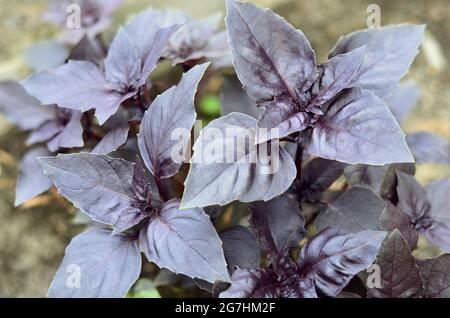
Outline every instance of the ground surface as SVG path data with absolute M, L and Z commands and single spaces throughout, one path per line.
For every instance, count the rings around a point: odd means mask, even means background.
M 382 11 L 382 24 L 407 22 L 426 23 L 428 27 L 427 39 L 425 44 L 427 53 L 419 56 L 408 79 L 420 85 L 423 95 L 421 103 L 409 118 L 405 126 L 407 131 L 424 130 L 437 132 L 450 140 L 450 75 L 446 63 L 450 62 L 450 2 L 446 0 L 425 0 L 376 1 L 348 0 L 344 1 L 328 0 L 311 1 L 285 0 L 260 0 L 256 2 L 272 6 L 292 23 L 303 30 L 318 53 L 319 60 L 323 60 L 340 35 L 365 27 L 367 16 L 366 9 L 369 3 L 378 3 Z M 17 163 L 24 150 L 21 146 L 25 137 L 0 119 L 0 296 L 13 297 L 44 296 L 52 276 L 60 261 L 67 243 L 81 228 L 70 224 L 74 211 L 62 201 L 58 201 L 55 196 L 50 194 L 33 201 L 31 205 L 18 209 L 13 208 L 14 189 L 17 170 Z M 27 75 L 29 71 L 24 65 L 22 52 L 33 40 L 44 39 L 53 35 L 57 31 L 40 21 L 40 16 L 45 6 L 45 0 L 22 0 L 14 1 L 0 0 L 0 79 L 20 79 Z M 127 15 L 153 3 L 185 8 L 198 17 L 222 9 L 222 0 L 193 0 L 189 1 L 173 0 L 159 1 L 129 0 L 117 18 L 118 22 L 125 20 Z M 425 183 L 434 178 L 450 177 L 450 170 L 447 166 L 419 166 L 418 176 Z

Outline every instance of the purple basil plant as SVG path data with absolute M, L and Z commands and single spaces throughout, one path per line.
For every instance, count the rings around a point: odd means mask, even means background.
M 416 86 L 399 84 L 418 54 L 425 26 L 405 24 L 363 30 L 341 37 L 324 62 L 319 63 L 305 35 L 275 13 L 245 2 L 226 0 L 225 32 L 220 30 L 222 15 L 196 20 L 181 12 L 147 9 L 120 27 L 106 51 L 97 48 L 102 38 L 95 37 L 112 24 L 110 15 L 122 1 L 76 1 L 82 11 L 82 28 L 63 35 L 70 50 L 69 58 L 57 68 L 41 70 L 21 82 L 0 83 L 0 110 L 10 121 L 29 134 L 27 145 L 31 147 L 23 158 L 16 193 L 17 206 L 53 187 L 89 218 L 89 229 L 72 239 L 47 293 L 49 297 L 124 297 L 140 277 L 148 275 L 143 269 L 143 258 L 154 265 L 153 272 L 172 277 L 165 284 L 189 286 L 215 297 L 296 298 L 338 297 L 450 297 L 450 258 L 447 253 L 435 259 L 419 260 L 412 255 L 421 236 L 445 253 L 450 252 L 450 180 L 438 180 L 423 188 L 414 177 L 416 163 L 450 163 L 449 144 L 441 137 L 422 132 L 405 135 L 399 125 L 420 96 Z M 208 91 L 211 78 L 221 79 L 222 116 L 209 121 L 197 135 L 195 120 L 206 117 L 198 109 L 198 100 Z M 45 18 L 61 26 L 68 16 L 63 3 L 53 1 Z M 370 284 L 367 277 L 374 266 L 379 269 L 379 284 Z M 170 61 L 161 75 L 162 60 Z M 235 70 L 236 76 L 222 70 Z

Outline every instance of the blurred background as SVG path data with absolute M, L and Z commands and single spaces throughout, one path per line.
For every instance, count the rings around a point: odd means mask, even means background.
M 427 33 L 421 51 L 405 81 L 416 83 L 421 89 L 423 95 L 418 105 L 409 115 L 403 127 L 407 132 L 423 130 L 437 133 L 450 141 L 450 74 L 448 69 L 450 61 L 450 0 L 400 0 L 396 1 L 334 0 L 252 0 L 256 4 L 272 8 L 305 33 L 317 53 L 318 61 L 323 61 L 340 36 L 366 27 L 368 5 L 374 3 L 381 7 L 381 25 L 407 22 L 427 25 Z M 49 283 L 61 260 L 66 246 L 72 236 L 81 231 L 82 227 L 74 221 L 75 209 L 51 192 L 35 199 L 16 209 L 13 207 L 15 186 L 19 161 L 25 150 L 24 144 L 25 134 L 6 122 L 0 114 L 0 297 L 45 297 Z M 54 38 L 60 32 L 56 27 L 43 21 L 42 16 L 47 7 L 47 0 L 18 0 L 14 1 L 0 0 L 0 80 L 20 80 L 30 74 L 31 70 L 27 65 L 26 50 L 37 41 Z M 195 17 L 203 17 L 216 12 L 224 11 L 224 2 L 220 0 L 125 0 L 124 5 L 114 15 L 114 26 L 104 35 L 107 40 L 113 36 L 118 25 L 126 21 L 129 15 L 150 6 L 183 9 Z M 425 185 L 432 179 L 450 177 L 450 169 L 447 165 L 427 165 L 418 166 L 417 178 Z

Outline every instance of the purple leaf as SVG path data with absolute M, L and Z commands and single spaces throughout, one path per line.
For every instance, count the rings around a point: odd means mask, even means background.
M 398 198 L 396 188 L 398 183 L 396 175 L 396 171 L 399 171 L 409 175 L 415 175 L 416 168 L 414 163 L 395 163 L 397 164 L 392 164 L 388 166 L 385 174 L 384 179 L 381 185 L 380 194 L 384 200 L 393 202 L 398 203 Z
M 427 194 L 425 190 L 416 180 L 413 176 L 398 171 L 396 172 L 398 183 L 397 190 L 399 201 L 398 207 L 407 215 L 409 216 L 411 222 L 415 224 L 421 220 L 424 217 L 428 215 L 431 207 Z
M 194 98 L 200 81 L 209 64 L 203 64 L 193 68 L 185 74 L 178 85 L 168 90 L 161 95 L 157 97 L 150 107 L 145 113 L 142 122 L 138 139 L 139 148 L 145 164 L 147 167 L 157 179 L 169 178 L 176 174 L 181 166 L 185 157 L 190 138 L 190 133 L 196 117 L 194 105 Z M 180 133 L 182 141 L 178 140 L 180 136 Z
M 318 297 L 314 283 L 314 281 L 308 277 L 303 278 L 292 280 L 294 281 L 287 285 L 285 283 L 282 287 L 282 293 L 281 297 L 284 298 L 318 298 Z
M 91 152 L 91 153 L 96 154 L 107 154 L 115 151 L 122 145 L 126 143 L 128 135 L 129 129 L 129 125 L 123 125 L 114 129 L 107 133 Z
M 257 142 L 258 144 L 273 139 L 280 139 L 293 133 L 305 130 L 311 123 L 309 114 L 305 112 L 299 112 L 296 104 L 289 100 L 278 100 L 268 103 L 267 107 L 258 119 L 258 124 Z
M 248 205 L 251 212 L 249 220 L 251 227 L 256 235 L 262 249 L 268 253 L 283 254 L 302 240 L 306 234 L 304 218 L 300 211 L 298 203 L 283 195 L 266 202 L 256 202 Z
M 106 77 L 107 81 L 112 83 L 116 83 L 119 85 L 123 85 L 135 87 L 138 87 L 138 80 L 140 79 L 142 62 L 138 54 L 138 51 L 130 35 L 122 28 L 120 28 L 110 46 L 107 58 L 104 60 Z
M 55 120 L 48 121 L 44 123 L 44 124 L 33 131 L 30 134 L 26 141 L 27 146 L 33 145 L 39 143 L 45 142 L 50 140 L 62 131 L 64 127 L 62 125 L 57 119 L 53 119 Z
M 192 278 L 198 278 L 213 283 L 217 280 L 228 282 L 229 278 L 226 264 L 222 248 L 222 243 L 209 218 L 202 209 L 190 209 L 181 211 L 179 206 L 180 200 L 171 200 L 165 204 L 157 214 L 155 214 L 143 230 L 141 230 L 140 239 L 141 248 L 150 262 L 153 262 L 160 267 L 169 269 L 174 272 L 186 275 Z
M 121 103 L 136 94 L 140 86 L 144 85 L 148 77 L 155 67 L 169 39 L 180 26 L 176 25 L 166 27 L 156 11 L 146 10 L 135 17 L 124 28 L 120 29 L 113 42 L 105 60 L 105 66 L 106 76 L 94 63 L 83 61 L 69 61 L 69 63 L 51 71 L 41 72 L 33 75 L 23 82 L 24 86 L 29 93 L 37 98 L 44 104 L 58 104 L 59 106 L 82 111 L 86 111 L 92 108 L 96 109 L 96 115 L 101 125 L 116 112 Z
M 397 190 L 399 201 L 398 207 L 406 214 L 416 230 L 420 233 L 424 234 L 431 242 L 445 251 L 450 251 L 450 204 L 448 199 L 450 196 L 450 180 L 441 180 L 430 183 L 425 190 L 412 176 L 397 172 L 398 183 Z
M 318 86 L 317 88 L 313 88 L 312 105 L 322 105 L 334 98 L 338 93 L 347 88 L 348 88 L 351 81 L 353 79 L 361 64 L 365 53 L 365 47 L 361 47 L 347 53 L 335 56 L 319 67 L 322 72 L 320 80 L 317 82 Z
M 302 193 L 302 197 L 311 200 L 313 200 L 332 185 L 342 174 L 344 170 L 345 164 L 335 161 L 319 158 L 315 158 L 308 163 L 302 170 L 299 189 Z
M 377 193 L 380 193 L 385 176 L 389 166 L 372 166 L 360 164 L 355 165 L 350 165 L 345 168 L 344 174 L 348 183 L 352 186 L 358 185 L 367 187 L 371 189 Z
M 308 149 L 309 153 L 331 160 L 335 160 L 351 164 L 361 163 L 375 165 L 382 165 L 390 163 L 409 162 L 415 162 L 405 142 L 405 136 L 384 102 L 373 94 L 356 89 L 346 91 L 336 99 L 314 129 Z
M 55 152 L 62 148 L 68 148 L 81 147 L 84 145 L 83 136 L 83 128 L 81 124 L 81 113 L 77 111 L 73 111 L 60 108 L 56 108 L 54 112 L 54 119 L 47 121 L 31 133 L 27 140 L 27 145 L 31 145 L 43 142 L 47 142 L 47 146 L 50 151 Z
M 379 97 L 383 98 L 389 96 L 392 91 L 398 86 L 400 80 L 408 71 L 412 63 L 418 52 L 422 39 L 425 28 L 423 25 L 412 25 L 405 24 L 365 30 L 352 33 L 340 39 L 335 47 L 330 54 L 330 57 L 349 52 L 366 45 L 366 52 L 361 66 L 356 76 L 351 83 L 351 87 L 359 87 L 363 89 L 370 90 Z
M 68 148 L 81 147 L 84 145 L 83 136 L 83 128 L 81 123 L 81 119 L 82 115 L 81 112 L 75 111 L 71 111 L 66 115 L 70 117 L 68 121 L 64 126 L 58 134 L 48 141 L 47 145 L 50 151 L 55 152 L 61 148 Z
M 329 204 L 328 208 L 317 217 L 315 223 L 317 231 L 321 231 L 328 227 L 335 227 L 343 229 L 351 233 L 357 233 L 366 230 L 381 230 L 380 219 L 381 214 L 386 207 L 386 203 L 375 193 L 371 190 L 363 187 L 352 187 L 338 198 L 333 204 Z
M 23 82 L 24 87 L 29 93 L 37 98 L 44 104 L 56 104 L 62 107 L 78 110 L 83 112 L 92 108 L 96 108 L 96 115 L 102 125 L 109 117 L 115 113 L 121 103 L 133 95 L 136 91 L 121 93 L 119 86 L 107 82 L 104 75 L 98 67 L 90 62 L 80 61 L 69 61 L 69 63 L 50 71 L 46 71 L 34 74 Z
M 243 113 L 256 119 L 261 115 L 261 109 L 257 107 L 256 103 L 251 100 L 243 89 L 242 85 L 236 77 L 232 76 L 233 77 L 224 77 L 224 81 L 222 89 L 221 96 L 222 115 L 225 116 L 234 112 L 238 112 Z
M 297 101 L 300 97 L 312 84 L 317 76 L 317 71 L 314 52 L 304 34 L 290 25 L 287 21 L 269 10 L 264 10 L 252 4 L 231 0 L 227 0 L 227 12 L 226 23 L 236 71 L 239 78 L 250 97 L 258 104 L 283 96 L 289 96 L 291 100 Z
M 450 255 L 446 254 L 435 258 L 422 261 L 418 261 L 419 268 L 424 287 L 424 298 L 450 298 Z
M 226 261 L 231 272 L 233 272 L 235 268 L 248 269 L 255 269 L 259 267 L 260 255 L 260 251 L 254 235 L 248 228 L 241 226 L 234 226 L 220 233 L 219 236 L 223 243 L 223 248 Z
M 137 15 L 124 27 L 124 31 L 128 34 L 137 52 L 142 64 L 141 73 L 138 81 L 139 85 L 143 85 L 152 71 L 153 71 L 165 48 L 173 34 L 180 28 L 180 25 L 169 21 L 164 21 L 164 18 L 159 11 L 148 9 Z
M 148 179 L 147 178 L 145 170 L 139 157 L 137 157 L 136 160 L 134 167 L 134 172 L 132 182 L 132 190 L 138 200 L 142 202 L 148 202 L 149 196 L 150 194 L 151 196 L 151 191 L 149 191 Z
M 394 230 L 387 237 L 381 249 L 376 261 L 376 265 L 380 266 L 381 282 L 381 288 L 374 287 L 368 289 L 368 297 L 375 298 L 416 298 L 422 296 L 422 283 L 418 268 L 412 255 L 407 243 L 398 230 Z
M 48 293 L 48 297 L 67 298 L 115 298 L 124 297 L 133 284 L 139 277 L 141 269 L 141 257 L 138 244 L 138 241 L 122 235 L 112 236 L 109 232 L 96 228 L 92 228 L 74 238 L 67 248 L 65 256 L 50 286 Z
M 381 226 L 383 230 L 388 231 L 392 231 L 398 229 L 403 237 L 408 243 L 410 249 L 412 250 L 416 248 L 418 241 L 418 232 L 414 229 L 413 225 L 410 221 L 409 217 L 401 211 L 402 210 L 391 203 L 387 202 L 387 208 L 381 213 Z
M 184 21 L 187 23 L 171 37 L 164 54 L 165 57 L 172 61 L 173 64 L 179 64 L 187 62 L 200 60 L 206 58 L 210 60 L 220 62 L 228 56 L 232 56 L 227 44 L 226 33 L 217 33 L 222 17 L 221 13 L 199 20 L 194 19 L 186 15 L 179 12 L 172 13 L 174 21 L 180 22 Z M 218 65 L 220 67 L 227 65 Z M 217 40 L 222 40 L 222 43 Z
M 280 286 L 274 273 L 269 270 L 263 269 L 238 269 L 233 274 L 231 278 L 232 284 L 228 289 L 219 295 L 220 298 L 279 298 L 281 294 Z
M 402 123 L 412 108 L 416 106 L 420 97 L 420 91 L 419 87 L 413 84 L 403 84 L 393 91 L 391 95 L 385 99 L 386 104 L 388 105 L 392 113 L 399 123 Z
M 255 145 L 255 132 L 256 120 L 246 115 L 238 113 L 233 113 L 225 117 L 212 121 L 201 133 L 194 146 L 194 153 L 192 160 L 191 169 L 185 183 L 185 190 L 182 204 L 182 208 L 197 207 L 215 205 L 224 205 L 238 199 L 242 202 L 267 201 L 285 192 L 293 182 L 296 174 L 295 165 L 290 155 L 274 141 L 269 145 Z M 262 154 L 268 154 L 267 150 L 271 150 L 270 156 Z M 267 146 L 266 150 L 261 148 Z
M 52 184 L 51 180 L 44 175 L 37 159 L 39 157 L 52 155 L 46 148 L 42 147 L 40 148 L 36 148 L 27 152 L 23 158 L 20 167 L 20 172 L 17 184 L 16 191 L 15 206 L 18 206 L 51 188 Z
M 40 158 L 40 162 L 46 175 L 51 179 L 57 188 L 59 193 L 70 201 L 94 220 L 108 225 L 117 226 L 116 232 L 121 232 L 137 224 L 142 218 L 142 213 L 136 204 L 136 199 L 132 190 L 133 164 L 121 159 L 113 159 L 103 155 L 82 153 L 69 155 L 59 155 L 55 157 Z
M 55 107 L 42 106 L 38 100 L 28 94 L 21 85 L 13 81 L 6 81 L 4 82 L 0 82 L 0 111 L 7 119 L 7 120 L 16 125 L 23 130 L 31 130 L 39 127 L 46 122 L 55 118 Z
M 440 247 L 444 252 L 450 252 L 450 179 L 446 179 L 444 180 L 439 180 L 431 182 L 426 188 L 427 195 L 431 202 L 431 209 L 429 215 L 432 221 L 431 225 L 426 223 L 427 219 L 423 222 L 425 226 L 424 233 L 427 238 L 433 243 Z
M 346 233 L 345 231 L 333 228 L 328 228 L 318 234 L 304 246 L 299 255 L 299 268 L 301 277 L 308 277 L 313 280 L 317 290 L 318 288 L 325 296 L 334 297 L 345 287 L 354 276 L 371 265 L 375 259 L 381 244 L 386 235 L 386 232 L 372 231 L 365 231 L 358 233 Z
M 106 53 L 104 49 L 99 42 L 89 38 L 88 36 L 84 36 L 76 46 L 72 48 L 68 60 L 88 61 L 93 63 L 97 65 L 101 64 L 105 57 Z
M 416 161 L 417 164 L 426 163 L 431 163 L 450 164 L 450 148 L 449 144 L 447 140 L 437 135 L 427 132 L 417 132 L 417 133 L 406 134 L 406 140 Z
M 370 188 L 378 194 L 384 199 L 396 203 L 398 202 L 396 189 L 397 183 L 396 172 L 397 170 L 411 175 L 415 175 L 415 165 L 411 163 L 402 163 L 400 164 L 394 164 L 383 166 L 354 165 L 347 166 L 344 171 L 344 174 L 348 183 L 353 186 L 358 185 Z

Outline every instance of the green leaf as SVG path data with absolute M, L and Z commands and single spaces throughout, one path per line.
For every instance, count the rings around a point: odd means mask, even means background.
M 207 116 L 212 117 L 216 117 L 220 116 L 221 110 L 220 98 L 216 95 L 206 95 L 201 99 L 200 104 L 200 108 L 201 112 Z

